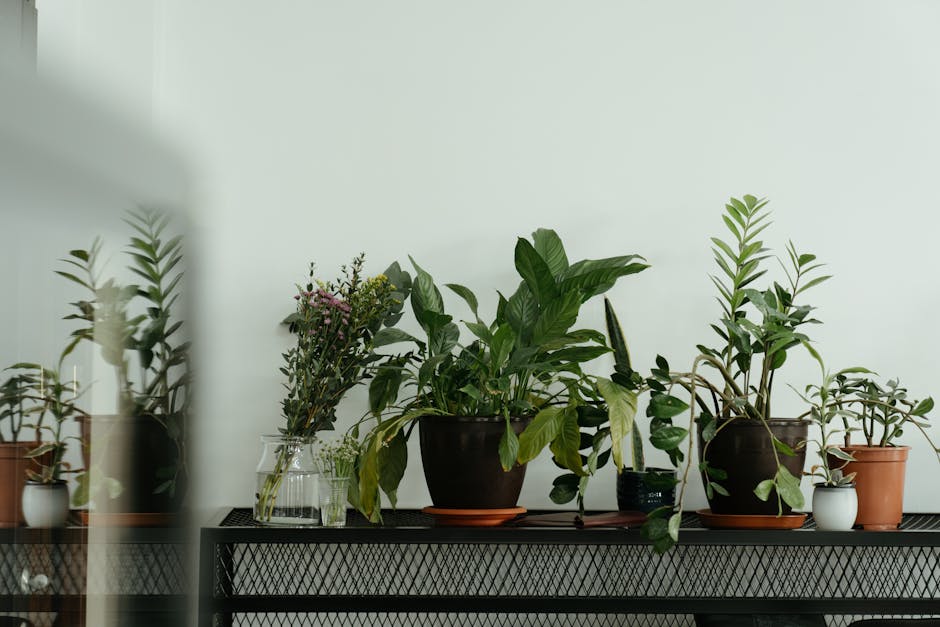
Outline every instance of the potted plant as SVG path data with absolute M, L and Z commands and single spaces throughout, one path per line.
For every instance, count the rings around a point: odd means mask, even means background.
M 285 363 L 280 372 L 287 378 L 285 385 L 287 394 L 281 405 L 285 423 L 277 435 L 263 436 L 264 453 L 257 469 L 257 490 L 255 495 L 254 516 L 257 521 L 270 525 L 310 525 L 318 523 L 317 494 L 317 464 L 312 447 L 316 434 L 321 430 L 333 428 L 338 404 L 350 389 L 369 377 L 376 359 L 373 350 L 379 330 L 397 323 L 410 280 L 399 272 L 396 263 L 384 273 L 371 278 L 363 277 L 364 255 L 358 255 L 349 266 L 342 267 L 342 276 L 335 281 L 325 282 L 316 280 L 312 264 L 309 279 L 305 286 L 298 286 L 295 311 L 284 320 L 297 341 L 283 356 Z
M 69 440 L 80 440 L 74 436 L 66 436 L 62 430 L 66 422 L 84 413 L 74 404 L 79 395 L 76 380 L 70 386 L 61 380 L 59 370 L 44 368 L 35 364 L 20 363 L 13 367 L 33 372 L 24 399 L 33 402 L 32 412 L 38 416 L 35 426 L 37 432 L 49 434 L 41 444 L 28 453 L 28 457 L 38 461 L 39 470 L 27 469 L 29 479 L 23 492 L 22 503 L 25 522 L 32 527 L 60 527 L 66 524 L 69 511 L 69 490 L 63 475 L 73 471 L 64 459 Z M 47 412 L 52 421 L 47 425 L 45 419 Z
M 555 504 L 565 504 L 577 498 L 580 513 L 584 515 L 584 498 L 589 479 L 610 461 L 612 449 L 607 444 L 611 437 L 611 426 L 607 407 L 599 391 L 594 386 L 583 389 L 584 402 L 579 408 L 580 447 L 584 458 L 583 475 L 567 472 L 554 479 L 550 497 Z M 663 507 L 671 508 L 675 500 L 676 472 L 673 468 L 650 468 L 646 466 L 642 432 L 635 418 L 628 434 L 632 466 L 617 468 L 616 494 L 619 510 L 648 513 Z M 612 383 L 621 387 L 634 396 L 649 391 L 649 385 L 633 370 L 625 337 L 612 304 L 605 298 L 605 313 L 608 341 L 613 353 L 615 366 L 610 378 Z
M 871 372 L 863 368 L 847 368 L 833 374 L 826 370 L 824 363 L 817 351 L 807 344 L 807 349 L 819 363 L 822 374 L 822 383 L 807 385 L 800 397 L 811 406 L 808 414 L 820 432 L 819 439 L 811 441 L 816 444 L 821 463 L 813 465 L 807 475 L 820 481 L 814 483 L 812 510 L 817 530 L 850 530 L 855 523 L 858 506 L 858 501 L 854 482 L 855 472 L 845 472 L 846 463 L 854 460 L 851 455 L 841 450 L 837 444 L 830 443 L 830 439 L 850 430 L 837 428 L 834 423 L 838 417 L 846 415 L 841 401 L 850 374 Z
M 763 266 L 771 257 L 758 235 L 770 225 L 766 201 L 747 194 L 740 200 L 732 198 L 725 207 L 724 222 L 732 238 L 729 242 L 713 237 L 713 254 L 720 273 L 710 278 L 717 289 L 722 314 L 718 324 L 711 325 L 721 341 L 717 349 L 701 345 L 689 371 L 673 371 L 661 355 L 646 381 L 652 391 L 647 412 L 653 417 L 650 439 L 656 447 L 668 451 L 675 466 L 684 465 L 676 507 L 653 511 L 645 529 L 657 550 L 667 550 L 676 540 L 681 519 L 681 507 L 691 466 L 693 439 L 689 433 L 697 426 L 700 472 L 713 514 L 781 515 L 804 505 L 799 485 L 804 462 L 808 420 L 778 419 L 773 413 L 772 395 L 777 372 L 785 364 L 789 351 L 810 341 L 800 328 L 814 322 L 809 305 L 797 304 L 802 294 L 830 277 L 815 274 L 820 266 L 813 254 L 799 253 L 791 242 L 787 247 L 788 265 L 783 264 L 785 285 L 776 281 L 761 291 L 752 287 L 767 271 Z M 686 410 L 690 416 L 688 429 L 671 424 L 671 420 Z M 688 404 L 676 395 L 681 390 L 692 400 Z
M 22 510 L 22 496 L 27 480 L 27 473 L 41 470 L 41 463 L 47 462 L 49 455 L 45 454 L 37 457 L 30 457 L 29 453 L 41 445 L 39 430 L 29 425 L 29 415 L 34 410 L 29 398 L 29 390 L 40 381 L 31 371 L 11 373 L 0 387 L 0 527 L 14 527 L 22 525 L 25 521 Z
M 516 505 L 527 463 L 549 446 L 556 463 L 579 476 L 583 475 L 579 426 L 582 386 L 595 386 L 608 404 L 614 462 L 621 467 L 620 443 L 629 431 L 636 405 L 635 395 L 608 380 L 584 374 L 582 365 L 610 351 L 601 332 L 574 328 L 582 304 L 611 288 L 619 278 L 648 268 L 636 254 L 570 263 L 561 240 L 553 230 L 538 229 L 530 239 L 518 238 L 514 252 L 515 267 L 522 280 L 508 299 L 500 292 L 495 315 L 488 323 L 481 318 L 476 294 L 461 284 L 446 284 L 469 308 L 472 319 L 463 323 L 473 339 L 461 344 L 460 327 L 444 309 L 443 298 L 431 275 L 412 260 L 416 274 L 410 297 L 413 312 L 426 337 L 422 340 L 398 330 L 381 333 L 375 344 L 411 343 L 414 347 L 406 353 L 388 356 L 370 385 L 370 406 L 377 423 L 366 436 L 359 466 L 360 509 L 372 520 L 380 520 L 380 489 L 395 505 L 395 494 L 407 463 L 406 441 L 418 424 L 425 475 L 434 507 L 452 510 L 508 510 Z M 403 388 L 409 395 L 399 400 Z
M 909 398 L 907 391 L 896 378 L 881 384 L 865 370 L 858 370 L 864 375 L 855 377 L 842 377 L 833 395 L 833 402 L 839 409 L 839 415 L 843 422 L 845 438 L 843 446 L 829 450 L 829 464 L 845 460 L 843 472 L 854 475 L 858 497 L 858 512 L 854 523 L 868 530 L 881 530 L 896 529 L 902 520 L 905 465 L 911 447 L 897 444 L 897 440 L 909 426 L 919 430 L 940 460 L 940 450 L 924 430 L 930 426 L 925 417 L 935 406 L 931 396 L 921 400 Z M 851 434 L 860 432 L 864 436 L 864 444 L 852 444 Z
M 97 511 L 150 514 L 156 519 L 177 513 L 185 493 L 186 473 L 185 437 L 189 412 L 191 379 L 188 341 L 182 340 L 184 321 L 177 316 L 181 288 L 182 236 L 169 236 L 170 217 L 156 210 L 144 209 L 129 212 L 125 221 L 134 232 L 126 252 L 130 260 L 128 270 L 143 280 L 141 284 L 121 284 L 116 278 L 103 278 L 98 262 L 102 243 L 97 237 L 88 250 L 71 250 L 64 262 L 70 266 L 56 273 L 88 290 L 88 299 L 72 303 L 76 311 L 65 318 L 85 323 L 75 330 L 62 356 L 69 354 L 80 341 L 96 343 L 105 362 L 113 368 L 117 392 L 115 415 L 98 415 L 82 421 L 82 436 L 85 443 L 85 471 L 78 476 L 73 502 L 77 505 L 94 501 Z M 91 460 L 87 453 L 94 428 L 95 454 Z M 104 493 L 110 498 L 94 497 Z

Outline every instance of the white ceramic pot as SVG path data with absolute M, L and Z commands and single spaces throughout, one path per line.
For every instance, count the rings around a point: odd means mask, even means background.
M 69 511 L 69 493 L 67 484 L 63 481 L 48 484 L 44 484 L 30 481 L 26 485 L 23 492 L 22 507 L 23 515 L 26 522 L 30 527 L 62 527 L 66 525 Z
M 851 530 L 856 519 L 858 503 L 856 491 L 854 485 L 841 486 L 837 487 L 817 484 L 813 493 L 813 516 L 818 530 Z

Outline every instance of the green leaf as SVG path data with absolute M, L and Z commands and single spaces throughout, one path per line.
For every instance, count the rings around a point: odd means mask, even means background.
M 719 484 L 714 482 L 710 482 L 709 487 L 719 494 L 726 496 L 730 496 L 729 492 L 725 488 Z
M 403 342 L 413 342 L 423 349 L 425 345 L 422 341 L 408 333 L 393 327 L 381 328 L 373 337 L 373 347 L 377 348 L 380 347 Z
M 565 407 L 557 406 L 551 406 L 540 410 L 519 437 L 519 447 L 518 460 L 520 464 L 526 463 L 537 457 L 542 450 L 558 435 L 565 421 Z
M 414 282 L 411 297 L 412 304 L 416 318 L 423 327 L 427 329 L 427 324 L 425 320 L 424 312 L 428 311 L 440 314 L 444 314 L 443 301 L 442 296 L 435 285 L 431 276 L 425 271 L 410 257 L 409 257 L 417 273 L 417 277 Z
M 552 362 L 559 362 L 582 363 L 590 361 L 610 352 L 612 350 L 603 346 L 577 346 L 560 349 L 546 355 L 546 360 Z
M 674 449 L 678 447 L 688 434 L 688 430 L 684 428 L 676 426 L 664 426 L 654 430 L 650 435 L 649 439 L 652 445 L 657 449 L 666 451 Z
M 459 328 L 455 323 L 449 322 L 435 329 L 429 340 L 429 350 L 433 355 L 450 354 L 451 350 L 456 346 L 459 340 Z
M 612 456 L 616 467 L 619 473 L 623 468 L 623 459 L 622 442 L 632 430 L 634 420 L 637 408 L 637 398 L 636 393 L 608 379 L 598 377 L 596 381 L 598 390 L 608 406 L 608 415 L 610 423 Z
M 449 283 L 445 285 L 463 299 L 470 308 L 474 316 L 478 318 L 478 302 L 474 293 L 466 287 L 458 284 Z
M 570 406 L 564 407 L 562 425 L 557 434 L 550 444 L 550 449 L 559 464 L 579 476 L 584 476 L 580 452 L 580 435 L 577 408 Z
M 539 228 L 533 234 L 533 238 L 534 248 L 546 263 L 554 277 L 559 277 L 569 266 L 569 264 L 563 244 L 560 238 L 555 231 L 549 229 Z
M 648 268 L 648 264 L 634 263 L 622 267 L 593 269 L 570 277 L 563 280 L 559 288 L 562 293 L 576 291 L 580 293 L 580 299 L 583 303 L 592 297 L 605 292 L 615 285 L 616 281 L 621 277 L 637 273 Z
M 613 350 L 616 367 L 631 369 L 631 363 L 627 346 L 623 331 L 613 307 L 609 300 L 605 297 L 605 317 L 608 336 L 610 345 Z
M 506 319 L 516 332 L 518 337 L 522 340 L 522 345 L 527 345 L 532 337 L 533 330 L 539 315 L 538 304 L 526 284 L 522 283 L 514 294 L 506 301 L 505 310 Z
M 547 264 L 535 249 L 530 242 L 522 238 L 518 238 L 515 250 L 515 266 L 518 272 L 523 279 L 538 303 L 544 306 L 549 303 L 558 296 L 558 288 L 552 273 Z
M 682 514 L 680 513 L 675 513 L 669 518 L 668 525 L 668 533 L 672 540 L 678 542 L 678 536 L 681 524 Z
M 557 504 L 565 504 L 571 501 L 577 496 L 580 480 L 578 476 L 573 474 L 565 474 L 556 478 L 553 482 L 553 487 L 549 495 L 552 501 Z
M 479 389 L 475 386 L 471 384 L 467 384 L 460 388 L 459 391 L 464 393 L 472 398 L 477 401 L 481 400 L 482 395 Z
M 369 398 L 370 410 L 374 416 L 378 416 L 390 405 L 396 401 L 403 377 L 402 368 L 391 366 L 383 366 L 378 369 L 369 386 Z
M 689 405 L 680 399 L 676 397 L 666 394 L 654 394 L 650 400 L 649 411 L 648 415 L 662 419 L 669 419 L 680 414 L 688 409 Z
M 800 479 L 791 474 L 785 467 L 779 466 L 775 479 L 776 488 L 783 501 L 795 509 L 803 508 L 804 503 L 804 498 L 800 486 Z
M 792 457 L 796 456 L 796 452 L 788 445 L 775 437 L 772 437 L 772 441 L 775 448 L 781 453 L 787 456 Z
M 566 332 L 576 322 L 581 303 L 580 295 L 576 292 L 569 292 L 564 294 L 559 298 L 554 300 L 542 309 L 534 326 L 532 334 L 532 342 L 537 345 L 542 344 L 550 340 L 564 336 Z
M 388 496 L 393 507 L 397 506 L 397 489 L 403 477 L 407 464 L 407 442 L 403 431 L 399 431 L 387 444 L 380 449 L 378 454 L 379 486 Z
M 495 372 L 505 364 L 511 354 L 515 341 L 515 336 L 513 328 L 508 323 L 499 327 L 493 335 L 490 348 L 490 352 L 492 371 Z
M 932 410 L 934 406 L 934 402 L 931 397 L 927 397 L 918 403 L 911 411 L 911 415 L 916 416 L 923 416 Z

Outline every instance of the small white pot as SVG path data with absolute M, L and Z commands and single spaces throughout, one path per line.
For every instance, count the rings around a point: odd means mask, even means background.
M 69 493 L 67 484 L 63 481 L 47 484 L 29 481 L 26 485 L 23 492 L 22 505 L 23 515 L 27 524 L 31 527 L 62 527 L 66 525 L 69 511 Z
M 817 530 L 852 530 L 855 521 L 857 512 L 857 496 L 854 484 L 840 487 L 817 484 L 813 493 L 813 513 Z

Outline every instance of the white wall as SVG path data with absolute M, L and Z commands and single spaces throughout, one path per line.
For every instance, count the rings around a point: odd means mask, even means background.
M 291 306 L 292 287 L 312 259 L 328 274 L 361 250 L 368 252 L 370 272 L 411 253 L 439 280 L 463 282 L 494 301 L 493 288 L 511 289 L 513 239 L 541 225 L 558 229 L 575 258 L 639 252 L 654 266 L 611 292 L 639 365 L 662 353 L 678 366 L 691 358 L 696 343 L 713 341 L 707 324 L 715 318 L 708 236 L 722 233 L 719 215 L 727 196 L 749 193 L 771 197 L 776 221 L 766 240 L 781 252 L 788 238 L 827 261 L 835 279 L 811 294 L 825 324 L 813 333 L 832 367 L 862 364 L 904 380 L 915 392 L 936 394 L 940 340 L 934 320 L 940 300 L 936 171 L 940 162 L 940 41 L 935 36 L 940 10 L 935 2 L 797 1 L 776 4 L 747 2 L 449 2 L 409 0 L 392 3 L 165 1 L 138 4 L 44 0 L 40 7 L 40 66 L 90 85 L 98 97 L 128 106 L 178 143 L 192 159 L 199 189 L 193 211 L 199 247 L 196 262 L 202 382 L 197 471 L 204 480 L 197 501 L 205 508 L 249 502 L 259 437 L 279 425 L 279 356 L 288 341 L 276 324 Z M 939 511 L 936 458 L 913 436 L 906 509 Z M 550 506 L 547 494 L 555 470 L 546 458 L 531 465 L 521 503 L 530 507 Z M 415 455 L 400 493 L 403 506 L 423 506 L 429 501 Z M 596 479 L 588 506 L 613 508 L 613 476 Z M 817 379 L 813 363 L 803 358 L 787 367 L 785 380 L 799 386 Z M 341 410 L 345 425 L 366 409 L 362 393 L 351 395 Z M 802 412 L 796 396 L 780 384 L 779 414 Z M 585 323 L 602 325 L 599 301 L 587 311 Z M 697 484 L 690 505 L 705 503 Z

